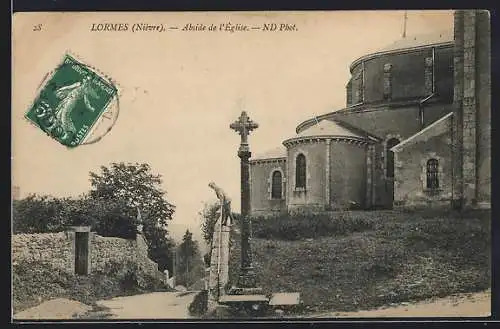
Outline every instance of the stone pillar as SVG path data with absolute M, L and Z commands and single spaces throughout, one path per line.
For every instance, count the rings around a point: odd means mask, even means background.
M 230 125 L 230 128 L 236 131 L 240 134 L 241 138 L 240 146 L 238 151 L 238 155 L 240 159 L 241 177 L 241 254 L 241 269 L 239 277 L 237 290 L 232 292 L 242 294 L 251 293 L 255 290 L 259 290 L 256 286 L 256 277 L 253 269 L 252 262 L 251 243 L 250 245 L 251 234 L 250 203 L 249 159 L 251 155 L 248 143 L 248 136 L 251 131 L 258 128 L 258 124 L 254 122 L 250 119 L 244 110 L 238 120 Z
M 374 199 L 373 186 L 374 164 L 374 158 L 373 160 L 375 150 L 373 144 L 367 144 L 366 149 L 366 197 L 365 208 L 369 208 L 373 206 L 374 202 L 373 197 Z
M 325 205 L 327 210 L 331 209 L 330 190 L 331 181 L 330 178 L 330 151 L 331 139 L 326 139 L 326 154 L 325 175 Z
M 477 22 L 475 10 L 457 10 L 455 14 L 455 41 L 454 64 L 455 69 L 454 76 L 455 83 L 454 96 L 454 103 L 456 111 L 455 123 L 453 131 L 453 175 L 453 198 L 457 207 L 475 207 L 478 197 L 478 161 L 477 156 L 478 146 L 478 112 L 477 85 L 478 85 L 476 68 L 477 64 L 477 54 L 478 48 L 476 44 L 477 36 Z
M 476 13 L 476 77 L 477 81 L 476 85 L 477 127 L 477 195 L 478 207 L 485 208 L 491 208 L 491 41 L 490 18 L 489 12 L 485 10 L 478 10 Z
M 461 208 L 463 203 L 463 191 L 462 158 L 462 135 L 463 131 L 462 126 L 462 107 L 464 83 L 464 72 L 463 68 L 464 62 L 463 50 L 464 44 L 464 10 L 457 10 L 454 14 L 454 101 L 454 112 L 452 134 L 452 160 L 453 164 L 452 168 L 453 184 L 452 183 L 453 205 L 456 208 Z
M 464 18 L 464 87 L 462 109 L 463 107 L 463 170 L 464 196 L 465 206 L 475 205 L 477 200 L 477 191 L 476 148 L 477 144 L 476 133 L 476 115 L 477 111 L 476 104 L 476 58 L 475 54 L 476 48 L 476 28 L 475 11 L 465 11 Z
M 392 98 L 392 79 L 391 72 L 392 66 L 390 63 L 386 63 L 385 65 L 384 63 L 383 86 L 383 95 L 384 99 L 389 100 Z
M 216 304 L 218 300 L 221 296 L 226 294 L 225 288 L 229 280 L 229 249 L 230 227 L 221 225 L 221 221 L 219 219 L 215 225 L 212 240 L 211 257 L 208 288 L 208 299 L 212 306 Z
M 253 269 L 251 247 L 250 243 L 251 235 L 251 221 L 249 215 L 250 205 L 249 172 L 249 159 L 251 156 L 251 152 L 243 150 L 239 150 L 238 155 L 240 157 L 241 177 L 241 256 L 241 271 L 238 282 L 238 288 L 256 288 L 256 281 L 255 274 Z

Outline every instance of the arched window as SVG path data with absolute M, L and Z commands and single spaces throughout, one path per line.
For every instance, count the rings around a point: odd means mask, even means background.
M 271 190 L 271 198 L 274 199 L 281 199 L 282 197 L 282 174 L 279 170 L 275 170 L 272 175 Z
M 295 187 L 298 188 L 306 188 L 306 159 L 304 155 L 303 154 L 299 154 L 296 159 L 296 180 Z
M 386 177 L 389 178 L 394 178 L 394 154 L 391 150 L 391 148 L 395 146 L 401 142 L 396 138 L 391 138 L 391 139 L 387 141 L 386 148 Z
M 427 189 L 431 189 L 434 190 L 439 189 L 439 175 L 438 177 L 439 169 L 439 162 L 438 160 L 433 158 L 434 159 L 430 159 L 427 161 L 426 170 L 426 175 L 427 181 L 426 183 Z

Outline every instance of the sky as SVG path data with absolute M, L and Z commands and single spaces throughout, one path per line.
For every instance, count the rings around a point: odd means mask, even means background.
M 244 109 L 259 126 L 248 138 L 253 155 L 278 147 L 283 140 L 294 135 L 296 126 L 306 119 L 345 107 L 345 86 L 349 78 L 349 65 L 353 60 L 382 48 L 400 39 L 403 31 L 404 11 L 379 11 L 321 12 L 304 12 L 120 13 L 16 13 L 13 20 L 12 163 L 12 183 L 20 187 L 21 197 L 34 193 L 58 196 L 76 196 L 90 190 L 89 173 L 113 162 L 148 162 L 153 171 L 162 175 L 168 201 L 176 205 L 176 212 L 169 227 L 173 237 L 179 241 L 186 229 L 193 231 L 195 239 L 201 240 L 199 213 L 205 202 L 215 201 L 215 195 L 208 185 L 211 180 L 222 187 L 233 200 L 233 209 L 240 210 L 240 169 L 237 154 L 240 138 L 229 126 Z M 67 51 L 111 77 L 118 85 L 120 92 L 120 114 L 110 133 L 97 143 L 68 149 L 51 139 L 26 121 L 23 116 L 37 95 L 39 86 L 45 75 L 55 68 Z M 453 29 L 452 11 L 408 11 L 407 37 Z M 228 23 L 258 26 L 266 23 L 295 24 L 297 31 L 271 32 L 181 31 L 184 24 L 224 24 Z M 130 26 L 135 23 L 161 24 L 180 27 L 166 32 L 130 32 Z M 92 24 L 129 23 L 129 31 L 91 31 Z M 35 31 L 34 26 L 39 24 L 42 30 Z

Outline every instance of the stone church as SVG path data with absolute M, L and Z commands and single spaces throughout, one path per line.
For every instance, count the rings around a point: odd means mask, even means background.
M 491 199 L 490 130 L 490 28 L 489 15 L 487 11 L 459 10 L 454 13 L 454 31 L 422 36 L 408 36 L 374 53 L 364 55 L 350 64 L 351 77 L 346 86 L 346 108 L 311 118 L 297 125 L 295 135 L 284 140 L 281 147 L 250 159 L 251 214 L 255 216 L 302 210 L 315 211 L 358 209 L 390 209 L 394 207 L 452 207 L 459 208 L 482 207 L 489 208 Z

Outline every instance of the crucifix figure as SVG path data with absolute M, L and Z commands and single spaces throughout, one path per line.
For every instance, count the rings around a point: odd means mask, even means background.
M 245 289 L 256 289 L 256 279 L 252 264 L 252 256 L 250 243 L 251 229 L 251 225 L 249 216 L 250 208 L 250 193 L 249 170 L 249 159 L 251 155 L 248 143 L 248 136 L 251 131 L 258 128 L 258 124 L 254 122 L 250 119 L 244 110 L 236 122 L 230 124 L 230 128 L 238 132 L 241 137 L 241 141 L 238 153 L 240 158 L 241 170 L 241 270 L 238 282 L 238 288 Z
M 241 137 L 240 151 L 245 152 L 245 151 L 249 152 L 248 141 L 248 136 L 251 131 L 258 128 L 258 124 L 254 122 L 250 119 L 245 111 L 243 111 L 240 116 L 239 119 L 230 125 L 230 128 L 238 132 Z

